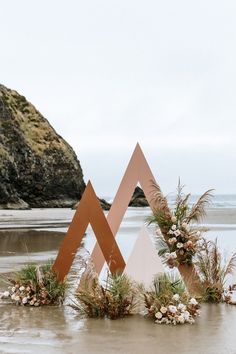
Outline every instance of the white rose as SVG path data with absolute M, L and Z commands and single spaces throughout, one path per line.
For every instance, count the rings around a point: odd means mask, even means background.
M 200 236 L 201 234 L 200 230 L 199 232 L 198 230 L 196 233 L 197 236 Z
M 174 231 L 170 230 L 169 229 L 168 234 L 174 234 Z
M 172 216 L 171 219 L 172 222 L 175 223 L 176 223 L 177 219 L 175 216 Z
M 176 247 L 180 249 L 181 248 L 183 247 L 183 243 L 179 243 L 181 242 L 177 243 Z
M 174 223 L 171 228 L 174 232 L 175 231 L 177 227 L 176 226 Z
M 24 304 L 27 304 L 28 300 L 27 296 L 26 298 L 25 296 L 22 300 L 23 305 Z
M 21 292 L 25 290 L 25 287 L 23 286 L 22 285 L 19 289 Z
M 178 230 L 174 231 L 175 236 L 177 236 L 181 235 L 181 232 L 177 229 Z
M 175 314 L 177 311 L 177 310 L 176 306 L 172 305 L 169 305 L 168 308 L 171 313 Z
M 11 291 L 14 293 L 16 290 L 16 288 L 14 287 L 12 287 Z
M 179 294 L 174 294 L 173 296 L 173 300 L 178 301 L 179 301 L 180 297 Z
M 157 312 L 155 315 L 155 316 L 159 321 L 162 317 L 162 313 L 161 312 Z
M 181 312 L 186 310 L 186 306 L 184 304 L 180 303 L 178 306 L 178 308 Z
M 3 293 L 3 297 L 6 298 L 10 296 L 10 292 L 8 291 L 4 291 Z
M 198 305 L 198 303 L 196 299 L 195 298 L 191 298 L 189 301 L 189 304 L 192 305 Z
M 14 299 L 14 300 L 18 302 L 19 300 L 20 302 L 20 298 L 17 294 Z
M 167 308 L 163 306 L 160 308 L 160 312 L 163 314 L 165 314 L 167 312 Z
M 183 314 L 184 319 L 187 321 L 189 321 L 190 315 L 191 314 L 187 311 L 184 311 Z

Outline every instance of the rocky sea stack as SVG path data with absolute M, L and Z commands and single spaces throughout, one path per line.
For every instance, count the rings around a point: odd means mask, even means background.
M 22 208 L 39 207 L 69 207 L 73 205 L 80 199 L 85 186 L 81 167 L 75 153 L 68 143 L 60 136 L 56 132 L 50 124 L 25 97 L 12 90 L 11 90 L 0 84 L 0 208 L 14 208 L 18 209 Z

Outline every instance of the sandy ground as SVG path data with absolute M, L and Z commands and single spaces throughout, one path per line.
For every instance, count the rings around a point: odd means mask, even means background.
M 236 306 L 230 306 L 225 304 L 217 305 L 204 305 L 200 316 L 194 325 L 186 325 L 174 327 L 157 325 L 147 319 L 137 316 L 116 321 L 83 319 L 68 306 L 44 308 L 30 308 L 18 307 L 1 303 L 0 308 L 0 353 L 74 353 L 89 354 L 100 353 L 115 354 L 119 353 L 128 354 L 147 354 L 166 353 L 185 354 L 189 353 L 224 354 L 236 354 L 236 342 L 234 333 L 236 329 Z M 26 211 L 0 211 L 0 273 L 5 273 L 17 269 L 29 261 L 41 262 L 49 258 L 55 258 L 56 254 L 68 225 L 72 218 L 74 211 L 67 209 L 36 210 Z M 221 249 L 228 253 L 236 250 L 236 209 L 210 209 L 204 224 L 210 229 L 207 237 L 213 239 L 217 237 Z M 126 259 L 131 251 L 139 230 L 151 210 L 130 208 L 126 214 L 117 238 L 120 247 Z M 90 251 L 93 247 L 95 240 L 89 228 L 83 244 Z M 73 270 L 76 274 L 78 264 L 74 263 Z

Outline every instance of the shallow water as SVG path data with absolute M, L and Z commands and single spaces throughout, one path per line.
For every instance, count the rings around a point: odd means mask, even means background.
M 0 304 L 0 353 L 89 353 L 122 353 L 126 354 L 179 353 L 236 354 L 236 342 L 234 333 L 236 329 L 236 306 L 218 305 L 204 305 L 201 314 L 194 325 L 185 325 L 176 327 L 156 325 L 151 321 L 139 316 L 114 321 L 106 320 L 81 319 L 75 311 L 68 306 L 39 308 L 18 307 L 7 304 Z M 0 211 L 0 273 L 6 273 L 14 270 L 29 262 L 41 262 L 55 257 L 61 241 L 74 212 L 68 209 L 51 209 L 53 210 Z M 117 239 L 125 258 L 127 259 L 137 236 L 138 230 L 149 213 L 149 209 L 130 209 L 126 215 Z M 214 226 L 207 236 L 211 238 L 218 237 L 220 247 L 228 253 L 236 249 L 236 242 L 235 219 L 234 214 L 227 213 L 231 218 L 231 228 L 224 227 L 224 220 L 211 214 L 207 221 Z M 85 237 L 83 246 L 91 251 L 95 242 L 95 240 L 90 227 Z M 78 260 L 83 253 L 82 249 L 74 263 L 70 276 L 74 283 L 77 278 Z M 67 303 L 71 300 L 69 295 Z M 218 223 L 221 227 L 217 228 Z

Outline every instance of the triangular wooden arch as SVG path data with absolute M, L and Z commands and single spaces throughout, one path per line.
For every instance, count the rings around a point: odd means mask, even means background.
M 109 224 L 114 236 L 116 236 L 123 218 L 133 194 L 134 190 L 138 183 L 140 183 L 149 204 L 152 210 L 154 211 L 154 202 L 152 196 L 153 188 L 151 183 L 156 181 L 148 164 L 139 144 L 137 143 L 122 180 L 107 217 L 107 220 Z M 100 273 L 102 268 L 104 264 L 104 258 L 98 243 L 97 243 L 92 253 L 92 257 L 94 261 L 96 271 Z
M 156 206 L 153 197 L 153 183 L 156 183 L 155 179 L 148 164 L 139 144 L 137 143 L 122 180 L 110 210 L 108 214 L 107 219 L 114 236 L 115 237 L 119 228 L 136 186 L 139 182 L 143 190 L 149 204 L 154 213 Z M 180 265 L 178 268 L 180 273 L 184 280 L 188 288 L 197 293 L 198 289 L 199 278 L 193 265 Z M 92 253 L 92 257 L 94 262 L 96 271 L 100 273 L 104 264 L 104 257 L 97 242 Z
M 121 253 L 105 216 L 90 181 L 89 181 L 81 199 L 69 228 L 60 248 L 58 255 L 53 265 L 53 269 L 57 275 L 59 280 L 62 282 L 69 271 L 86 230 L 89 223 L 91 224 L 99 245 L 99 250 L 102 255 L 104 261 L 105 259 L 112 273 L 119 270 L 122 271 L 125 267 L 125 263 Z

